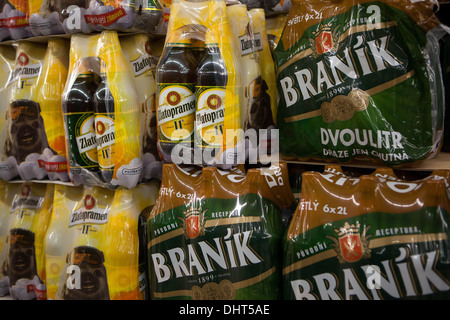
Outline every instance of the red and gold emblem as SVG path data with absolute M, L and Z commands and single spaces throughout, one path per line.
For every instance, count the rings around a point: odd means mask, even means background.
M 339 44 L 339 36 L 336 27 L 332 31 L 331 24 L 327 24 L 325 25 L 321 25 L 313 34 L 315 39 L 309 39 L 310 45 L 311 43 L 311 48 L 315 57 L 319 57 L 318 56 L 328 52 L 336 52 L 338 48 Z
M 330 31 L 322 31 L 315 39 L 316 45 L 316 49 L 317 53 L 322 54 L 331 50 L 333 46 L 332 35 Z
M 90 195 L 86 195 L 85 199 L 84 200 L 84 207 L 89 210 L 93 208 L 95 206 L 95 202 L 96 202 L 94 197 Z
M 30 195 L 31 191 L 31 187 L 29 185 L 25 184 L 22 187 L 21 191 L 21 195 L 24 197 L 28 197 Z
M 334 243 L 333 246 L 337 254 L 338 259 L 341 263 L 350 262 L 350 263 L 358 261 L 363 258 L 367 258 L 370 257 L 369 240 L 370 235 L 366 235 L 367 231 L 370 227 L 370 226 L 365 227 L 364 231 L 360 234 L 360 224 L 351 224 L 351 225 L 347 222 L 345 222 L 344 226 L 334 230 L 337 234 L 337 238 L 332 237 L 328 236 L 329 239 L 333 240 Z
M 211 109 L 215 110 L 219 108 L 222 104 L 222 99 L 216 94 L 211 94 L 207 99 L 207 106 Z
M 179 104 L 181 100 L 181 97 L 179 93 L 175 91 L 172 91 L 168 93 L 167 97 L 167 101 L 171 106 L 175 106 Z
M 199 236 L 203 236 L 205 232 L 205 226 L 204 228 L 205 220 L 204 214 L 208 210 L 201 211 L 200 209 L 192 207 L 185 211 L 184 212 L 184 218 L 178 218 L 183 221 L 183 228 L 185 235 L 187 239 L 194 239 Z

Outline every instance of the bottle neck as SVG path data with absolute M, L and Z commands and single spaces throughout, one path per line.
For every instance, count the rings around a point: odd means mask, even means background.
M 208 43 L 210 44 L 205 44 L 205 52 L 208 53 L 220 53 L 220 52 L 219 48 L 218 43 Z
M 78 74 L 76 80 L 79 81 L 89 81 L 94 78 L 94 73 L 92 71 L 88 70 L 86 71 L 84 71 Z

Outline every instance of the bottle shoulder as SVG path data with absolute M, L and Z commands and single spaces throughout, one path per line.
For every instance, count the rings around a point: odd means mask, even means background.
M 186 73 L 194 72 L 197 66 L 197 59 L 193 53 L 191 49 L 179 50 L 168 49 L 164 56 L 161 59 L 158 64 L 157 69 L 158 72 L 168 72 L 175 71 L 179 72 Z
M 197 84 L 206 85 L 219 86 L 226 85 L 228 75 L 226 66 L 224 60 L 218 55 L 213 54 L 209 54 L 200 62 L 196 72 L 197 76 Z

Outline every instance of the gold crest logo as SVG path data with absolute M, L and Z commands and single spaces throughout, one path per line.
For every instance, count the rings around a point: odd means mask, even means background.
M 231 281 L 224 279 L 220 283 L 210 282 L 206 283 L 203 287 L 196 286 L 192 287 L 191 295 L 193 300 L 234 300 L 236 295 L 235 290 Z
M 370 257 L 370 253 L 369 242 L 370 235 L 367 235 L 367 231 L 369 230 L 370 226 L 365 227 L 362 233 L 360 233 L 360 223 L 351 225 L 347 222 L 345 222 L 344 226 L 334 230 L 337 234 L 337 238 L 329 236 L 326 237 L 330 239 L 334 242 L 333 246 L 338 258 L 340 263 L 351 262 L 355 262 L 361 259 L 365 259 Z
M 314 39 L 309 39 L 311 46 L 312 51 L 315 58 L 327 52 L 337 52 L 339 45 L 339 34 L 337 30 L 339 26 L 336 26 L 333 30 L 330 22 L 329 24 L 321 25 L 317 30 L 313 32 Z
M 187 239 L 194 239 L 199 236 L 203 236 L 205 232 L 205 218 L 206 208 L 203 212 L 198 208 L 190 207 L 189 209 L 183 212 L 184 218 L 178 217 L 183 223 L 182 227 L 184 231 L 185 235 Z

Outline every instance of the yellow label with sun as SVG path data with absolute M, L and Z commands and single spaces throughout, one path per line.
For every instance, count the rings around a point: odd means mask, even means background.
M 159 140 L 163 142 L 168 142 L 193 141 L 193 137 L 195 113 L 195 84 L 171 84 L 159 83 L 158 86 L 159 96 L 157 116 L 159 135 Z
M 206 87 L 197 87 L 197 96 L 196 125 L 196 146 L 201 147 L 221 148 L 223 139 L 224 120 L 225 112 L 225 104 L 226 92 L 225 87 Z
M 96 137 L 97 141 L 97 150 L 98 160 L 100 167 L 104 170 L 114 170 L 115 140 L 115 129 L 114 114 L 96 114 L 95 117 Z

